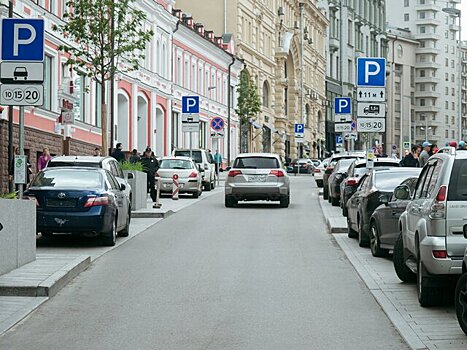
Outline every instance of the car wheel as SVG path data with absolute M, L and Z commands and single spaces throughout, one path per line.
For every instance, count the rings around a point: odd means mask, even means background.
M 104 246 L 113 246 L 116 244 L 117 230 L 117 221 L 116 217 L 115 217 L 111 228 L 109 232 L 107 232 L 103 233 L 102 238 L 102 242 Z M 114 215 L 117 216 L 117 214 Z
M 399 279 L 404 282 L 408 283 L 412 283 L 416 281 L 416 275 L 406 266 L 403 252 L 404 250 L 402 234 L 399 234 L 394 246 L 393 251 L 393 263 L 395 271 Z
M 280 207 L 283 208 L 288 208 L 290 203 L 290 195 L 285 196 L 287 197 L 282 197 L 280 200 Z
M 339 198 L 331 197 L 331 202 L 332 206 L 339 206 Z
M 207 184 L 204 184 L 204 190 L 207 191 L 211 191 L 211 183 L 208 182 Z
M 119 238 L 120 237 L 128 237 L 129 235 L 129 231 L 131 216 L 131 210 L 129 210 L 125 227 L 118 233 Z
M 193 198 L 196 198 L 194 199 L 199 198 L 200 192 L 197 191 L 192 194 L 193 196 Z
M 363 224 L 361 218 L 358 218 L 358 242 L 360 247 L 369 247 L 369 240 L 364 238 Z
M 211 184 L 211 189 L 215 189 L 215 179 L 211 182 L 210 186 Z
M 323 186 L 323 181 L 321 180 L 316 180 L 317 187 L 322 188 Z
M 230 208 L 235 207 L 237 205 L 238 201 L 233 197 L 229 195 L 226 195 L 225 198 L 225 207 Z
M 439 305 L 442 299 L 443 294 L 440 290 L 440 288 L 434 287 L 429 287 L 425 285 L 429 283 L 429 277 L 426 276 L 427 274 L 422 261 L 421 260 L 420 254 L 418 254 L 417 261 L 417 290 L 418 298 L 419 302 L 422 307 L 426 307 Z
M 380 248 L 379 237 L 377 226 L 375 221 L 371 221 L 370 232 L 370 246 L 371 252 L 374 257 L 384 257 L 388 255 L 388 251 L 389 250 Z
M 358 234 L 356 231 L 351 228 L 351 222 L 349 217 L 347 217 L 348 234 L 348 237 L 351 238 L 357 238 Z
M 330 204 L 331 202 L 331 194 L 329 190 L 328 191 L 328 195 L 327 199 Z
M 345 204 L 344 205 L 342 209 L 342 213 L 344 217 L 347 217 L 348 215 L 348 210 Z
M 458 321 L 459 324 L 464 333 L 467 335 L 467 273 L 464 273 L 460 278 L 457 283 L 455 291 L 455 308 Z

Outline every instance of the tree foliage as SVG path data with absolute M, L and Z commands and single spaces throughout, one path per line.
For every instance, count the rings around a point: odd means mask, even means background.
M 256 86 L 246 70 L 243 70 L 240 75 L 240 81 L 238 89 L 238 96 L 237 107 L 236 112 L 241 118 L 242 123 L 246 123 L 249 118 L 253 118 L 261 111 L 261 107 L 262 103 Z

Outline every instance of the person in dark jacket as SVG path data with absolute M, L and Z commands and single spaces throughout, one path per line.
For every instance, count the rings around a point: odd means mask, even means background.
M 415 145 L 411 148 L 412 152 L 408 154 L 404 157 L 400 163 L 401 166 L 404 167 L 418 167 L 418 161 L 414 155 L 416 154 L 417 150 L 417 146 Z
M 134 149 L 132 150 L 132 154 L 129 158 L 130 163 L 134 163 L 133 164 L 138 162 L 141 161 L 141 158 L 136 149 Z
M 111 156 L 117 160 L 118 162 L 122 162 L 125 161 L 125 155 L 122 150 L 122 145 L 121 143 L 117 143 L 116 148 L 112 153 Z
M 156 173 L 159 168 L 159 163 L 156 157 L 152 156 L 152 150 L 148 147 L 145 151 L 142 158 L 141 157 L 141 162 L 143 167 L 143 171 L 147 174 L 147 192 L 149 192 L 152 200 L 156 202 L 155 178 Z

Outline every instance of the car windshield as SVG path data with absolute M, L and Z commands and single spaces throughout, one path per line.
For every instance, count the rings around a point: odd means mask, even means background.
M 94 188 L 101 188 L 103 180 L 102 176 L 99 171 L 86 170 L 80 171 L 64 169 L 55 169 L 53 170 L 40 172 L 34 179 L 30 187 L 44 187 L 67 188 L 77 188 L 81 189 Z
M 53 161 L 53 160 L 48 163 L 47 167 L 92 167 L 99 168 L 100 164 L 97 162 L 84 162 L 64 161 Z
M 162 159 L 160 163 L 160 169 L 192 169 L 193 167 L 192 163 L 188 160 L 184 160 L 178 159 L 180 160 L 168 159 Z
M 375 185 L 378 190 L 383 191 L 387 191 L 391 192 L 406 179 L 410 177 L 417 176 L 420 172 L 420 168 L 414 168 L 414 171 L 406 171 L 402 172 L 392 171 L 383 171 L 375 172 Z
M 234 163 L 233 168 L 245 169 L 249 168 L 254 169 L 274 169 L 280 167 L 279 163 L 277 159 L 273 157 L 238 157 Z
M 347 172 L 350 165 L 356 160 L 354 159 L 341 159 L 338 163 L 337 167 L 338 167 L 337 171 L 340 172 Z
M 451 174 L 450 184 L 448 191 L 448 200 L 453 201 L 467 201 L 467 160 L 463 159 L 464 160 L 455 160 Z
M 360 168 L 355 168 L 354 171 L 354 176 L 356 177 L 360 177 L 367 173 L 368 171 L 369 170 L 365 167 L 358 167 Z
M 203 162 L 202 159 L 201 151 L 191 151 L 191 157 L 190 154 L 190 150 L 176 150 L 174 154 L 176 156 L 187 157 L 191 158 L 197 163 L 201 163 Z

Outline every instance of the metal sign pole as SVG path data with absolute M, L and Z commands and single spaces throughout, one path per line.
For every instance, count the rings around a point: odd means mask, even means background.
M 19 154 L 23 156 L 24 154 L 24 106 L 19 106 Z M 22 199 L 23 195 L 23 190 L 24 186 L 21 182 L 21 184 L 19 184 L 19 198 Z M 27 174 L 28 170 L 27 167 L 27 163 L 26 161 L 24 165 L 26 168 L 26 174 L 25 178 L 27 183 Z

